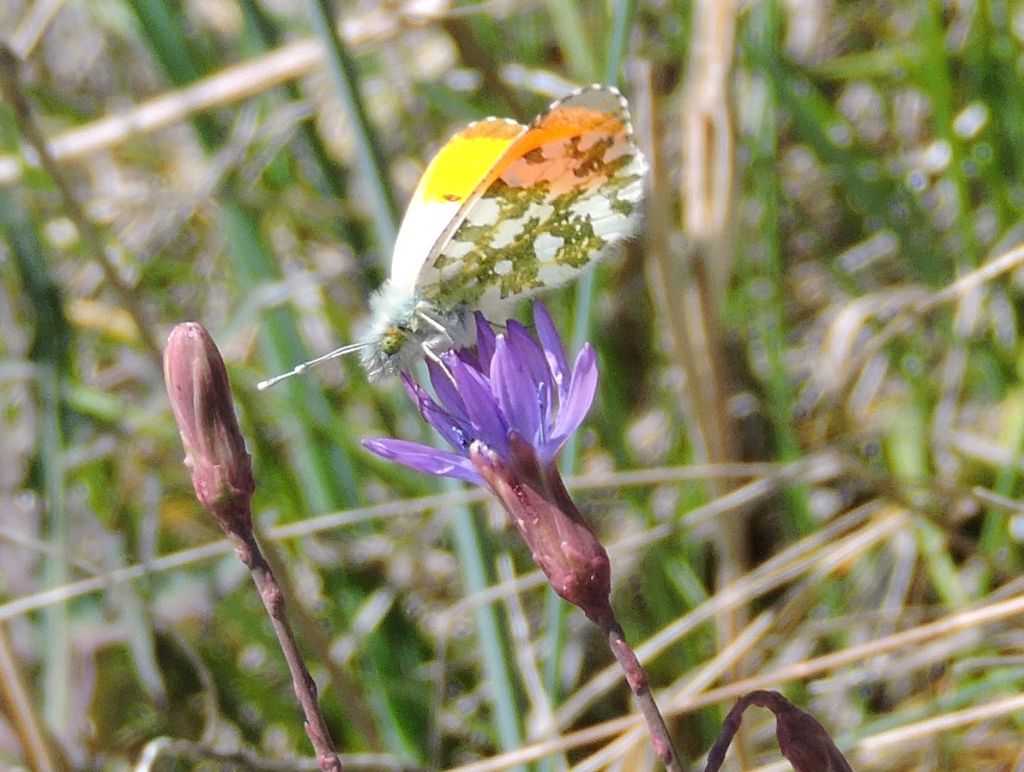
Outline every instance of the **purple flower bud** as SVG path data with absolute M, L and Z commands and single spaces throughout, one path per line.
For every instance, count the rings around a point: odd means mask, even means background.
M 776 736 L 782 753 L 797 772 L 852 772 L 851 766 L 833 742 L 826 729 L 810 714 L 799 709 L 782 695 L 774 691 L 758 690 L 746 694 L 739 698 L 727 715 L 720 734 L 708 755 L 705 772 L 717 772 L 723 764 L 728 747 L 741 725 L 743 713 L 751 704 L 771 710 L 776 715 Z
M 789 761 L 797 772 L 852 772 L 850 765 L 835 744 L 822 724 L 811 714 L 801 710 L 778 694 L 778 699 L 767 705 L 776 715 L 776 736 L 783 756 Z
M 185 450 L 185 464 L 190 469 L 194 489 L 198 499 L 217 519 L 223 529 L 230 535 L 243 535 L 251 532 L 250 500 L 255 486 L 250 461 L 235 415 L 231 392 L 225 367 L 219 351 L 207 331 L 199 323 L 187 322 L 176 326 L 170 334 L 164 356 L 165 381 L 172 408 Z

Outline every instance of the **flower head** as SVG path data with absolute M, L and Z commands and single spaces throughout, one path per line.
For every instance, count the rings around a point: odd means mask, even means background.
M 424 472 L 481 484 L 485 482 L 469 457 L 471 447 L 476 440 L 506 460 L 510 455 L 510 437 L 517 434 L 533 448 L 542 466 L 551 462 L 584 419 L 592 403 L 597 383 L 596 357 L 590 344 L 584 346 L 570 371 L 562 342 L 544 305 L 535 302 L 533 313 L 539 342 L 518 321 L 510 320 L 506 332 L 497 336 L 481 314 L 477 314 L 477 352 L 462 350 L 442 354 L 442 366 L 427 360 L 433 396 L 406 374 L 402 376 L 407 392 L 426 421 L 453 447 L 453 452 L 399 439 L 377 439 L 364 441 L 365 446 L 376 454 Z
M 199 323 L 187 322 L 176 326 L 170 334 L 164 355 L 165 381 L 172 408 L 186 453 L 185 462 L 190 471 L 197 498 L 217 519 L 228 534 L 242 534 L 251 531 L 250 500 L 255 487 L 250 460 L 235 415 L 230 387 L 223 359 L 209 334 Z
M 445 353 L 441 365 L 428 361 L 434 397 L 407 375 L 402 375 L 407 391 L 425 419 L 454 449 L 450 451 L 396 439 L 364 440 L 364 445 L 375 453 L 421 471 L 485 485 L 502 504 L 557 593 L 578 606 L 592 619 L 610 618 L 610 564 L 605 550 L 570 498 L 555 465 L 556 456 L 589 411 L 597 386 L 597 368 L 593 348 L 585 344 L 570 371 L 562 344 L 546 309 L 536 302 L 534 312 L 538 341 L 517 321 L 509 321 L 506 333 L 496 335 L 481 314 L 477 315 L 477 350 Z

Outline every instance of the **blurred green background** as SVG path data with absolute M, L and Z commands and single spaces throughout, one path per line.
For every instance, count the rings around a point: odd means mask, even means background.
M 548 591 L 502 511 L 478 495 L 389 465 L 360 449 L 360 438 L 387 435 L 432 442 L 396 381 L 369 385 L 356 360 L 340 360 L 260 394 L 254 383 L 356 337 L 366 319 L 366 297 L 385 276 L 399 216 L 430 154 L 462 124 L 493 113 L 526 121 L 580 83 L 615 82 L 630 99 L 639 143 L 652 162 L 642 235 L 585 281 L 546 298 L 567 338 L 596 345 L 603 375 L 595 411 L 562 461 L 573 490 L 612 554 L 615 609 L 648 668 L 682 755 L 698 768 L 735 696 L 754 688 L 776 688 L 821 720 L 857 769 L 1024 769 L 1022 510 L 1024 435 L 1021 338 L 1024 186 L 1024 3 L 760 1 L 313 2 L 8 1 L 0 3 L 0 36 L 23 62 L 6 64 L 0 138 L 0 766 L 45 768 L 299 768 L 310 752 L 284 664 L 250 580 L 192 494 L 161 378 L 160 347 L 175 322 L 202 321 L 223 349 L 257 476 L 256 518 L 278 565 L 337 746 L 355 768 L 654 769 L 645 734 L 630 723 L 631 697 L 597 631 Z M 777 762 L 771 717 L 752 712 L 743 728 L 733 769 Z

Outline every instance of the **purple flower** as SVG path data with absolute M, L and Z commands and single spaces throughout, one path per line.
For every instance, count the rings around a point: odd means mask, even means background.
M 469 456 L 473 442 L 480 442 L 503 459 L 509 460 L 511 435 L 518 435 L 533 448 L 542 467 L 551 462 L 586 416 L 598 385 L 596 359 L 592 346 L 585 344 L 570 371 L 562 344 L 547 310 L 540 302 L 534 303 L 534 317 L 539 343 L 515 320 L 508 321 L 507 332 L 497 336 L 481 314 L 477 313 L 477 351 L 451 351 L 440 356 L 445 368 L 428 359 L 428 366 L 435 397 L 404 372 L 402 376 L 408 394 L 426 421 L 454 448 L 454 452 L 392 438 L 365 440 L 363 445 L 378 455 L 427 473 L 483 484 L 483 478 Z
M 533 304 L 538 341 L 519 322 L 509 320 L 506 333 L 496 335 L 481 314 L 477 314 L 477 352 L 462 350 L 441 355 L 442 365 L 427 361 L 434 396 L 405 373 L 402 378 L 408 393 L 427 422 L 453 447 L 451 451 L 397 439 L 364 440 L 364 446 L 377 454 L 420 471 L 484 485 L 499 499 L 531 550 L 532 556 L 560 596 L 582 608 L 591 619 L 610 619 L 610 564 L 605 550 L 568 495 L 555 463 L 557 454 L 586 417 L 597 389 L 596 354 L 586 343 L 571 369 L 550 316 L 541 303 Z

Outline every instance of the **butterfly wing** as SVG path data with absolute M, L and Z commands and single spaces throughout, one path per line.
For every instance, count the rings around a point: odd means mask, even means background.
M 420 274 L 425 262 L 431 259 L 431 246 L 436 243 L 483 180 L 520 136 L 527 131 L 527 127 L 510 119 L 488 118 L 471 124 L 452 137 L 438 152 L 427 166 L 413 195 L 396 238 L 391 267 L 391 284 L 409 296 L 420 281 Z
M 610 247 L 633 233 L 637 224 L 646 163 L 634 142 L 627 103 L 616 89 L 593 85 L 561 99 L 516 136 L 507 138 L 508 146 L 446 224 L 420 269 L 414 285 L 419 296 L 446 310 L 460 303 L 487 311 L 503 309 L 517 299 L 572 280 L 608 252 Z

